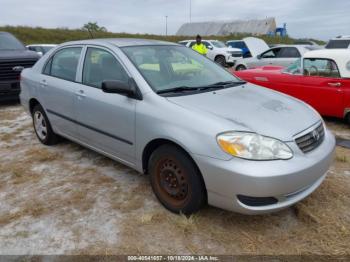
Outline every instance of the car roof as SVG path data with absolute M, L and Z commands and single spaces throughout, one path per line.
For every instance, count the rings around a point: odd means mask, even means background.
M 32 46 L 50 46 L 54 47 L 58 45 L 56 44 L 29 44 L 31 45 L 27 45 L 27 47 Z
M 155 45 L 178 45 L 175 43 L 163 41 L 146 39 L 128 38 L 108 38 L 104 39 L 95 39 L 76 41 L 68 42 L 63 45 L 80 44 L 93 44 L 97 45 L 101 44 L 103 45 L 108 44 L 113 45 L 119 47 L 134 46 Z
M 350 49 L 319 49 L 321 50 L 316 50 L 308 52 L 302 57 L 307 58 L 321 58 L 334 60 L 336 62 L 340 72 L 340 75 L 345 78 L 350 78 L 350 67 L 349 69 L 350 61 Z

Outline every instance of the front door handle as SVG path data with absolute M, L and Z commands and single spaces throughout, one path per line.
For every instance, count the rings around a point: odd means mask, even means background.
M 86 97 L 86 95 L 84 91 L 83 90 L 79 90 L 76 94 L 78 97 L 82 98 Z
M 343 85 L 339 82 L 335 83 L 328 83 L 329 86 L 334 87 L 339 87 Z
M 41 81 L 40 86 L 43 87 L 47 87 L 47 85 L 48 85 L 46 80 L 45 79 Z

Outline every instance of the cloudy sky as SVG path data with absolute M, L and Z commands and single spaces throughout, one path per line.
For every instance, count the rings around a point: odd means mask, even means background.
M 0 25 L 18 25 L 37 26 L 53 28 L 58 27 L 78 28 L 88 21 L 96 21 L 101 25 L 105 26 L 109 31 L 116 32 L 144 33 L 165 34 L 165 16 L 168 16 L 168 26 L 170 34 L 175 34 L 178 28 L 185 22 L 189 22 L 189 12 L 190 0 L 29 0 L 0 0 Z M 198 22 L 202 21 L 248 19 L 275 17 L 279 26 L 287 22 L 289 34 L 293 37 L 311 37 L 325 40 L 343 34 L 350 35 L 350 0 L 344 0 L 234 0 L 192 0 L 192 21 Z

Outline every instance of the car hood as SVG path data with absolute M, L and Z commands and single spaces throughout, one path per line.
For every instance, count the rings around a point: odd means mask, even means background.
M 168 97 L 168 100 L 178 105 L 189 109 L 198 111 L 198 114 L 209 113 L 233 123 L 231 130 L 240 131 L 248 131 L 279 139 L 286 142 L 293 141 L 294 136 L 322 120 L 316 111 L 301 101 L 275 91 L 250 84 L 246 84 L 238 87 L 234 87 L 217 91 L 177 97 Z
M 229 69 L 230 72 L 235 75 L 239 77 L 240 76 L 247 75 L 251 75 L 258 74 L 256 75 L 264 74 L 262 75 L 271 74 L 281 74 L 282 70 L 286 67 L 278 66 L 265 66 L 261 67 L 258 67 L 250 69 L 239 71 L 234 71 L 234 69 Z
M 264 40 L 258 38 L 252 37 L 248 37 L 243 39 L 249 50 L 252 56 L 255 57 L 267 50 L 269 49 L 269 47 Z
M 24 49 L 22 50 L 0 50 L 0 60 L 14 60 L 31 59 L 35 60 L 39 59 L 39 55 L 35 52 Z

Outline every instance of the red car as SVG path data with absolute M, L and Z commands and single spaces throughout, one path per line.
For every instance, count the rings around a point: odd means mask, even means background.
M 307 103 L 316 109 L 321 115 L 345 118 L 350 124 L 350 50 L 328 50 L 319 50 L 306 53 L 303 57 L 287 68 L 272 66 L 268 66 L 242 71 L 232 71 L 233 74 L 246 81 L 262 86 L 279 91 L 297 98 Z

